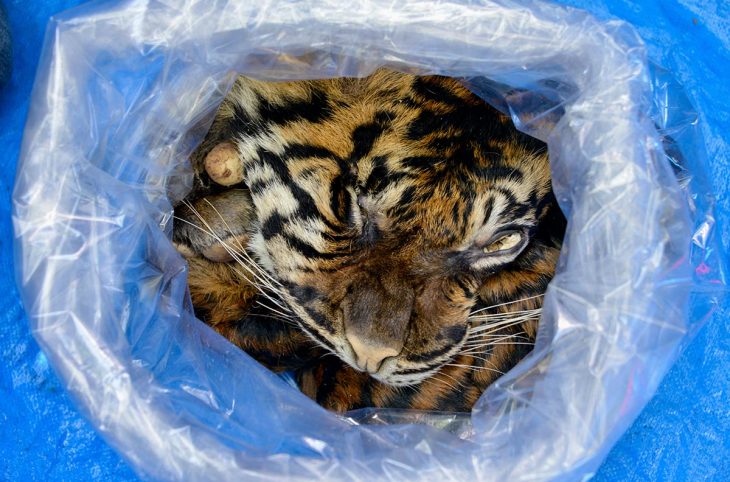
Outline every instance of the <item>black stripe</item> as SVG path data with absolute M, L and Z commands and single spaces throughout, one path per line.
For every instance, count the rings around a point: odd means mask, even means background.
M 413 201 L 416 196 L 417 190 L 415 186 L 411 185 L 404 189 L 399 200 L 394 207 L 390 208 L 388 211 L 389 216 L 398 220 L 399 222 L 404 223 L 415 217 L 415 212 L 413 209 Z
M 256 122 L 239 103 L 232 103 L 232 107 L 234 115 L 230 122 L 225 125 L 226 133 L 223 137 L 229 139 L 254 137 L 266 128 L 265 122 Z
M 311 93 L 311 98 L 302 100 L 294 100 L 280 105 L 269 102 L 269 100 L 258 94 L 259 108 L 259 114 L 264 120 L 275 124 L 280 125 L 299 120 L 304 120 L 315 123 L 331 118 L 333 114 L 333 110 L 329 104 L 327 93 L 317 89 L 313 89 Z
M 301 303 L 310 303 L 321 297 L 322 293 L 314 287 L 308 286 L 303 286 L 287 281 L 282 281 L 282 284 L 291 296 L 297 299 Z
M 257 180 L 248 184 L 248 188 L 251 193 L 255 195 L 261 195 L 265 189 L 270 185 L 270 181 Z
M 278 177 L 280 182 L 286 185 L 291 192 L 292 196 L 298 201 L 298 208 L 290 217 L 307 218 L 313 218 L 321 221 L 332 231 L 338 232 L 344 227 L 333 223 L 320 215 L 320 210 L 317 204 L 309 193 L 293 182 L 287 164 L 283 161 L 282 156 L 279 156 L 263 149 L 259 149 L 258 154 L 260 161 L 271 167 Z M 329 150 L 314 146 L 298 145 L 287 146 L 283 156 L 297 157 L 300 156 L 306 157 L 311 156 L 321 157 L 334 156 Z M 255 189 L 262 189 L 254 182 L 254 188 L 249 187 L 253 193 Z
M 388 407 L 393 408 L 413 408 L 413 399 L 420 394 L 419 390 L 408 387 L 398 387 L 396 391 L 391 392 L 388 402 Z
M 412 220 L 416 215 L 415 211 L 412 209 L 412 206 L 406 205 L 401 205 L 399 204 L 394 207 L 388 210 L 388 215 L 393 218 L 397 220 L 399 223 L 404 224 Z
M 306 257 L 310 258 L 325 259 L 334 259 L 350 255 L 350 251 L 340 252 L 321 252 L 310 244 L 289 233 L 284 232 L 286 220 L 275 211 L 261 224 L 261 233 L 265 240 L 269 240 L 277 236 L 281 236 L 288 244 L 290 248 L 297 251 Z
M 458 125 L 445 120 L 442 115 L 434 111 L 427 109 L 423 109 L 416 119 L 412 121 L 408 128 L 406 135 L 408 140 L 419 140 L 435 132 L 444 132 L 449 126 Z
M 466 334 L 467 328 L 465 325 L 452 325 L 454 326 L 447 327 L 440 330 L 438 336 L 436 337 L 445 338 L 449 340 L 455 344 L 462 340 Z
M 336 218 L 346 223 L 351 219 L 353 206 L 352 197 L 348 188 L 351 185 L 350 176 L 337 175 L 330 184 L 330 209 L 334 216 Z
M 336 351 L 333 344 L 328 340 L 321 335 L 315 330 L 310 327 L 307 327 L 305 322 L 300 321 L 300 324 L 303 325 L 301 328 L 307 335 L 316 340 L 322 345 L 326 347 L 332 351 L 332 352 L 336 353 Z
M 485 225 L 489 222 L 494 206 L 494 198 L 490 196 L 486 201 L 484 207 L 483 206 L 484 212 L 484 219 L 483 224 Z
M 373 167 L 366 180 L 363 189 L 366 193 L 371 194 L 378 193 L 384 190 L 389 184 L 396 184 L 407 178 L 416 177 L 404 171 L 388 172 L 386 165 L 387 158 L 384 156 L 379 156 L 374 158 L 373 159 Z
M 375 142 L 381 135 L 389 123 L 389 118 L 387 113 L 383 112 L 378 112 L 375 117 L 374 121 L 370 123 L 362 124 L 355 128 L 351 136 L 353 144 L 353 149 L 350 158 L 350 162 L 355 163 L 370 152 Z
M 294 160 L 312 158 L 322 158 L 326 159 L 341 160 L 338 156 L 330 150 L 322 147 L 305 144 L 290 144 L 285 147 L 281 155 L 269 151 L 262 147 L 258 148 L 256 156 L 259 161 L 270 167 L 278 176 L 281 181 L 290 181 L 292 178 L 287 162 Z
M 432 170 L 434 166 L 444 161 L 440 158 L 432 156 L 410 156 L 402 159 L 399 163 L 403 166 L 421 171 L 427 171 Z
M 416 186 L 412 185 L 404 189 L 400 197 L 398 204 L 402 206 L 407 206 L 412 203 L 416 193 Z
M 276 236 L 282 233 L 284 228 L 283 218 L 276 212 L 274 212 L 262 223 L 261 228 L 261 232 L 263 237 L 267 241 Z
M 420 96 L 428 100 L 435 100 L 444 104 L 452 106 L 460 106 L 466 103 L 464 99 L 454 94 L 453 86 L 444 86 L 444 82 L 449 82 L 446 78 L 437 76 L 419 76 L 414 79 L 412 86 L 413 91 Z
M 465 406 L 466 401 L 463 392 L 459 389 L 446 391 L 439 397 L 436 409 L 440 411 L 457 411 L 468 412 L 472 408 L 469 406 Z M 459 373 L 461 376 L 456 383 L 464 387 L 472 387 L 475 385 L 473 381 L 473 372 L 471 370 L 465 369 Z
M 404 106 L 413 109 L 421 109 L 423 106 L 423 102 L 417 100 L 412 97 L 412 95 L 408 95 L 396 101 L 396 104 Z
M 433 370 L 442 364 L 438 363 L 436 364 L 430 365 L 423 368 L 411 369 L 398 370 L 393 373 L 396 375 L 409 375 L 420 374 L 428 372 Z
M 474 296 L 474 290 L 469 286 L 465 283 L 462 276 L 457 276 L 454 278 L 454 282 L 461 288 L 464 293 L 464 296 L 470 298 Z
M 327 317 L 321 313 L 308 306 L 301 306 L 306 312 L 313 322 L 318 326 L 324 329 L 331 334 L 335 334 L 335 330 L 333 325 L 331 321 Z
M 460 209 L 460 203 L 456 202 L 453 206 L 452 209 L 452 220 L 455 225 L 459 225 L 461 220 Z
M 280 235 L 288 244 L 291 249 L 295 250 L 304 256 L 308 258 L 324 259 L 328 260 L 335 259 L 351 255 L 350 251 L 344 252 L 322 252 L 318 250 L 313 246 L 306 242 L 298 238 L 287 233 L 280 233 Z
M 429 352 L 421 354 L 409 354 L 406 358 L 407 361 L 416 362 L 422 362 L 432 360 L 436 358 L 440 357 L 447 353 L 452 349 L 453 349 L 453 345 L 447 345 L 443 347 Z M 438 366 L 437 364 L 433 366 Z
M 341 158 L 332 151 L 324 147 L 307 144 L 296 143 L 294 144 L 290 144 L 286 146 L 283 153 L 280 157 L 290 160 L 313 158 L 332 159 L 332 160 L 341 161 Z
M 537 208 L 539 222 L 537 230 L 533 234 L 533 239 L 541 241 L 549 246 L 557 247 L 561 246 L 567 224 L 567 220 L 558 205 L 552 190 L 548 195 L 542 199 Z
M 353 409 L 364 408 L 373 406 L 372 397 L 372 384 L 377 383 L 373 378 L 368 378 L 361 386 L 360 392 L 360 396 L 359 405 L 352 407 Z
M 521 218 L 527 214 L 531 210 L 532 210 L 534 205 L 529 202 L 523 203 L 517 203 L 513 204 L 503 211 L 500 215 L 504 218 L 508 218 L 515 219 Z
M 504 196 L 507 200 L 507 206 L 511 206 L 517 204 L 517 200 L 514 194 L 509 190 L 503 187 L 493 187 L 492 190 L 500 193 L 504 195 Z
M 462 219 L 462 224 L 465 229 L 473 210 L 473 197 L 470 195 L 465 196 L 463 201 L 464 211 Z

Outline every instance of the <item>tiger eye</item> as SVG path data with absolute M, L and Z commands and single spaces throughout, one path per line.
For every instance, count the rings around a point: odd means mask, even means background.
M 513 248 L 519 244 L 522 238 L 521 234 L 517 232 L 513 232 L 503 236 L 494 242 L 482 249 L 484 253 L 493 253 L 501 251 L 505 251 L 509 250 Z

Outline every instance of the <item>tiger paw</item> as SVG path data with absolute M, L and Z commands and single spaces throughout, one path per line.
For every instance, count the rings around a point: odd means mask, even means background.
M 178 252 L 186 258 L 191 258 L 201 256 L 215 262 L 225 262 L 238 261 L 245 256 L 245 251 L 248 241 L 248 232 L 255 217 L 249 192 L 241 189 L 232 189 L 221 193 L 204 197 L 191 202 L 185 201 L 175 209 L 176 221 L 173 230 L 173 243 Z
M 232 186 L 239 183 L 244 179 L 243 168 L 238 152 L 234 144 L 228 141 L 224 141 L 216 145 L 206 156 L 204 160 L 204 166 L 205 170 L 213 182 L 223 186 Z

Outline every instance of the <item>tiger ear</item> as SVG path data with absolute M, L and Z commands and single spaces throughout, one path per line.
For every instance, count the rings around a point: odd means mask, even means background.
M 251 197 L 246 189 L 230 189 L 223 192 L 206 196 L 191 202 L 185 201 L 175 209 L 175 221 L 173 229 L 173 243 L 178 251 L 186 258 L 202 256 L 212 261 L 221 262 L 235 261 L 237 254 L 243 252 L 247 245 L 250 231 L 255 221 L 255 214 Z

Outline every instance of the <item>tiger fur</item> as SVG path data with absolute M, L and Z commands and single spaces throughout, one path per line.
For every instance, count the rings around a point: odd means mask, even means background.
M 516 130 L 510 119 L 480 99 L 456 79 L 437 76 L 417 76 L 381 69 L 368 77 L 286 82 L 263 82 L 240 76 L 223 102 L 205 139 L 192 155 L 195 184 L 185 203 L 177 206 L 173 241 L 189 262 L 189 290 L 198 317 L 273 371 L 292 371 L 301 390 L 324 407 L 341 412 L 368 406 L 468 412 L 486 387 L 531 351 L 543 295 L 555 267 L 566 223 L 552 194 L 546 145 Z M 243 180 L 232 186 L 217 184 L 206 169 L 206 156 L 224 144 L 240 164 Z

